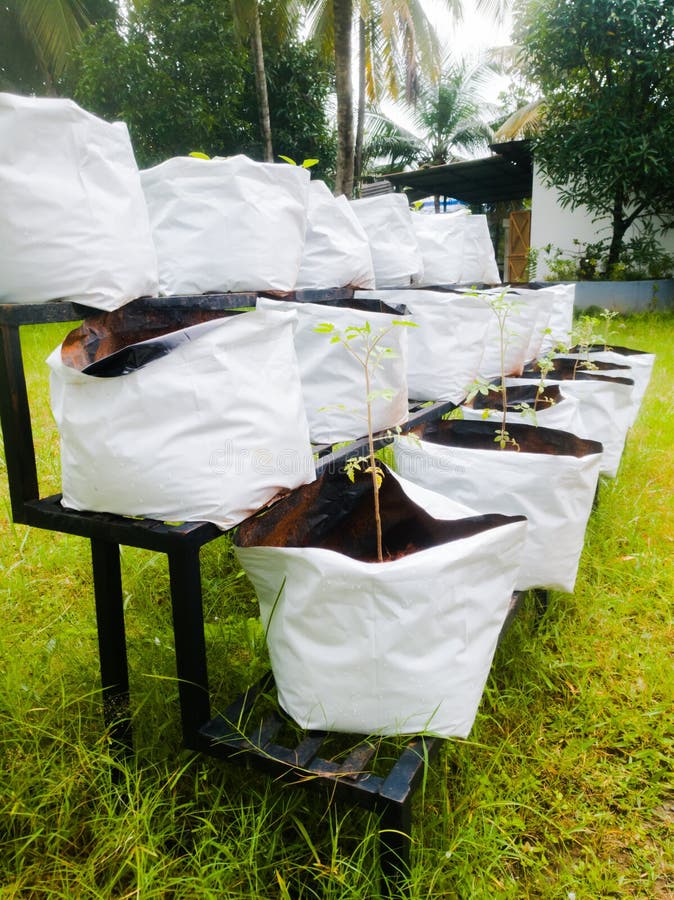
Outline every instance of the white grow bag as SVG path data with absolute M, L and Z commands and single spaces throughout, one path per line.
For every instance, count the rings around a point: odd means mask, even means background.
M 115 310 L 136 297 L 157 293 L 157 265 L 143 193 L 126 125 L 107 123 L 65 99 L 26 98 L 0 92 L 0 302 L 26 303 L 65 299 L 103 310 Z
M 551 306 L 550 318 L 548 323 L 549 333 L 544 335 L 538 356 L 542 356 L 559 346 L 568 346 L 573 328 L 573 313 L 575 298 L 575 283 L 553 285 L 538 290 L 545 293 L 546 300 Z
M 467 214 L 437 214 L 430 215 L 412 214 L 411 219 L 423 261 L 423 278 L 420 284 L 429 285 L 442 285 L 460 283 L 463 267 Z
M 369 292 L 357 292 L 356 297 L 377 297 L 390 302 L 405 304 L 418 328 L 410 329 L 408 336 L 408 362 L 407 379 L 409 397 L 418 400 L 448 400 L 457 404 L 465 398 L 479 371 L 484 349 L 485 339 L 493 314 L 486 306 L 474 303 L 471 298 L 428 290 L 407 289 Z
M 538 315 L 537 305 L 515 296 L 507 295 L 505 300 L 514 304 L 505 322 L 504 333 L 505 350 L 504 355 L 505 375 L 522 374 Z M 476 296 L 469 294 L 465 295 L 475 306 L 488 309 L 491 315 L 485 337 L 485 345 L 480 367 L 479 375 L 487 381 L 501 375 L 501 333 L 497 315 L 489 305 L 489 299 L 501 292 L 493 291 L 480 293 Z
M 352 325 L 362 328 L 368 321 L 373 331 L 391 326 L 394 321 L 404 317 L 378 312 L 371 312 L 329 305 L 275 300 L 259 297 L 256 308 L 292 314 L 297 320 L 294 336 L 306 412 L 312 441 L 316 443 L 333 443 L 356 439 L 367 433 L 367 416 L 363 368 L 340 343 L 331 343 L 330 336 L 314 331 L 321 323 L 332 323 L 340 331 Z M 393 326 L 381 342 L 381 346 L 392 349 L 392 355 L 383 359 L 381 367 L 374 372 L 371 383 L 371 392 L 391 392 L 372 400 L 372 425 L 375 432 L 392 428 L 405 422 L 408 417 L 407 359 L 407 327 Z M 362 345 L 355 339 L 354 351 L 360 352 Z
M 617 369 L 612 373 L 609 369 L 602 374 L 613 374 L 617 376 L 629 377 L 635 382 L 632 394 L 632 407 L 631 426 L 635 422 L 651 377 L 655 359 L 655 354 L 643 353 L 616 352 L 612 350 L 600 351 L 592 350 L 589 354 L 590 361 L 613 363 L 619 366 L 629 365 L 628 371 Z M 568 353 L 563 355 L 569 358 L 580 358 L 581 354 Z
M 301 262 L 305 239 L 310 174 L 300 166 L 254 162 L 241 154 L 226 159 L 174 158 L 141 173 L 159 263 L 160 289 L 164 294 L 189 294 L 213 291 L 225 292 L 271 290 L 288 291 L 294 289 Z
M 575 397 L 564 393 L 564 381 L 555 386 L 559 388 L 560 397 L 553 405 L 545 406 L 535 410 L 535 418 L 529 413 L 510 410 L 506 413 L 506 421 L 524 424 L 532 424 L 542 427 L 553 428 L 578 435 L 583 426 L 580 416 L 580 401 Z M 464 419 L 475 420 L 501 421 L 501 412 L 490 408 L 483 409 L 461 406 Z M 517 379 L 506 379 L 506 388 L 516 388 L 527 382 Z M 537 385 L 531 383 L 532 397 L 525 401 L 532 408 Z M 486 399 L 487 403 L 497 395 L 491 393 Z
M 582 445 L 583 457 L 577 458 L 567 449 L 563 456 L 534 452 L 501 450 L 493 441 L 491 425 L 474 422 L 445 422 L 446 429 L 487 432 L 487 449 L 449 445 L 424 439 L 419 442 L 404 436 L 394 439 L 395 468 L 404 477 L 462 503 L 468 503 L 479 512 L 494 511 L 510 515 L 521 514 L 526 516 L 529 524 L 516 589 L 543 588 L 573 591 L 587 523 L 595 494 L 601 461 L 601 445 L 553 430 L 521 426 L 511 427 L 510 433 L 534 432 L 554 446 L 567 446 L 570 437 L 575 445 Z
M 375 283 L 377 288 L 402 287 L 419 282 L 423 276 L 423 263 L 412 223 L 412 217 L 406 197 L 402 194 L 392 193 L 350 201 L 350 206 L 363 228 L 368 238 L 375 274 Z
M 535 308 L 535 316 L 525 357 L 527 363 L 534 361 L 542 355 L 543 342 L 550 330 L 550 324 L 553 308 L 553 295 L 545 290 L 518 289 L 512 289 L 509 293 L 521 303 Z
M 630 379 L 590 375 L 585 379 L 567 380 L 559 381 L 552 378 L 547 378 L 545 384 L 557 384 L 569 396 L 575 397 L 579 402 L 579 420 L 576 432 L 580 437 L 601 442 L 603 446 L 603 452 L 600 473 L 612 478 L 616 477 L 633 413 L 632 391 L 634 382 Z
M 297 289 L 321 289 L 348 285 L 355 288 L 370 289 L 375 285 L 374 269 L 367 236 L 344 196 L 334 197 L 325 183 L 314 179 L 310 184 L 307 230 L 301 265 L 296 284 Z
M 471 730 L 489 671 L 500 630 L 507 614 L 526 531 L 526 521 L 511 519 L 467 537 L 455 539 L 388 562 L 363 562 L 332 550 L 308 546 L 237 546 L 236 551 L 258 594 L 280 704 L 303 728 L 371 734 L 428 733 L 465 738 Z M 474 514 L 454 502 L 398 478 L 405 495 L 436 519 L 457 519 Z M 393 488 L 395 476 L 387 474 L 381 491 Z
M 490 235 L 486 215 L 470 215 L 463 217 L 465 232 L 463 250 L 463 259 L 460 278 L 460 282 L 466 284 L 500 284 L 501 280 Z
M 252 312 L 195 326 L 127 348 L 87 368 L 101 375 L 87 374 L 63 365 L 60 346 L 50 356 L 52 407 L 61 438 L 63 505 L 72 508 L 154 518 L 166 521 L 209 521 L 228 529 L 270 501 L 280 490 L 293 488 L 314 479 L 314 466 L 292 338 L 293 315 Z M 121 370 L 129 373 L 104 377 L 102 373 Z

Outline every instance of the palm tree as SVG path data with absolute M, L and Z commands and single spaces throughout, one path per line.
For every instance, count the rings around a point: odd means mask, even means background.
M 442 165 L 488 149 L 488 144 L 493 138 L 493 132 L 486 120 L 492 108 L 482 100 L 482 91 L 494 69 L 491 63 L 483 61 L 470 65 L 464 61 L 447 60 L 437 83 L 427 81 L 421 85 L 416 103 L 406 109 L 411 126 L 407 129 L 395 125 L 390 118 L 377 114 L 370 115 L 370 156 L 374 153 L 389 160 L 391 167 L 403 165 Z
M 262 22 L 260 12 L 260 3 L 256 0 L 230 0 L 235 28 L 242 42 L 249 46 L 255 82 L 260 129 L 263 145 L 263 153 L 265 161 L 272 162 L 274 158 L 268 94 L 264 55 Z M 284 2 L 277 2 L 271 7 L 265 7 L 265 19 L 270 19 L 268 27 L 272 29 L 279 43 L 295 32 L 300 6 L 298 0 L 284 0 Z
M 354 13 L 358 16 L 360 70 L 359 85 L 359 122 L 363 123 L 366 98 L 372 103 L 384 92 L 396 97 L 402 90 L 408 99 L 413 99 L 421 73 L 432 79 L 438 70 L 438 41 L 421 0 L 355 0 L 329 0 L 310 0 L 309 6 L 312 31 L 324 50 L 334 52 L 337 100 L 338 159 L 335 192 L 350 196 L 353 186 L 354 164 L 353 160 L 354 146 L 362 146 L 362 137 L 355 143 L 353 127 L 353 87 L 351 77 L 352 50 L 351 35 Z M 493 15 L 496 20 L 502 19 L 512 0 L 477 0 L 477 8 Z M 446 7 L 458 22 L 462 9 L 461 0 L 444 0 Z
M 77 45 L 88 25 L 103 18 L 114 18 L 117 9 L 113 0 L 4 0 L 0 5 L 0 89 L 51 95 L 57 94 L 56 83 L 64 68 L 70 51 Z

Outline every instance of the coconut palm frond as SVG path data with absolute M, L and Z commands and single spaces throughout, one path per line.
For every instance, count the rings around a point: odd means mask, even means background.
M 47 68 L 57 74 L 62 71 L 69 51 L 76 46 L 88 21 L 83 7 L 79 0 L 8 0 L 6 6 L 15 17 L 22 33 L 32 46 L 36 55 Z
M 517 110 L 505 120 L 495 133 L 495 140 L 500 141 L 514 140 L 536 132 L 541 129 L 545 111 L 543 99 L 536 99 Z
M 477 0 L 476 5 L 477 11 L 484 13 L 490 17 L 497 25 L 501 25 L 505 22 L 506 16 L 512 6 L 512 0 Z
M 307 20 L 308 28 L 311 39 L 324 57 L 331 58 L 334 51 L 334 27 L 333 4 L 328 0 L 311 0 L 307 6 Z

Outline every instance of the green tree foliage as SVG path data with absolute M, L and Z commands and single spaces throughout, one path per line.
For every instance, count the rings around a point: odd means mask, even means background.
M 108 119 L 123 119 L 129 126 L 139 164 L 144 167 L 197 149 L 211 156 L 242 152 L 260 160 L 264 154 L 259 130 L 255 84 L 247 50 L 236 37 L 229 3 L 212 4 L 209 0 L 146 0 L 122 27 L 105 24 L 88 32 L 68 72 L 67 81 L 72 97 L 88 109 Z M 320 65 L 315 50 L 294 40 L 274 45 L 271 36 L 265 35 L 265 56 L 275 153 L 297 158 L 320 157 L 320 178 L 330 174 L 334 149 L 324 110 L 332 76 Z
M 535 155 L 548 181 L 560 189 L 562 203 L 572 208 L 583 204 L 598 218 L 607 216 L 613 225 L 607 264 L 608 270 L 618 262 L 627 228 L 647 217 L 655 217 L 667 226 L 674 221 L 674 155 L 671 148 L 674 131 L 674 4 L 669 0 L 535 0 L 523 8 L 517 24 L 517 38 L 525 51 L 527 73 L 541 87 L 545 103 L 544 130 L 535 142 Z

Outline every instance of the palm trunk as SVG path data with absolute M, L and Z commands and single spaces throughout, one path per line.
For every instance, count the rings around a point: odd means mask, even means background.
M 357 122 L 355 149 L 354 178 L 357 187 L 359 187 L 362 174 L 365 112 L 366 100 L 366 79 L 365 75 L 366 57 L 366 24 L 361 15 L 359 19 L 359 76 Z
M 274 156 L 273 152 L 269 105 L 266 78 L 259 10 L 259 5 L 255 3 L 254 25 L 250 39 L 251 49 L 254 66 L 254 72 L 260 129 L 263 145 L 263 157 L 266 162 L 273 162 Z
M 353 97 L 351 74 L 351 34 L 353 7 L 352 0 L 333 0 L 335 70 L 337 102 L 337 129 L 338 141 L 335 184 L 335 195 L 345 194 L 347 198 L 351 197 L 353 188 L 354 158 Z

